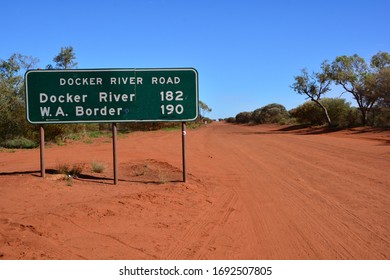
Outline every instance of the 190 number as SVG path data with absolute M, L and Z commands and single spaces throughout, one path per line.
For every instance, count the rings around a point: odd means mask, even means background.
M 175 105 L 169 104 L 167 105 L 161 105 L 161 113 L 164 115 L 169 115 L 175 113 L 179 115 L 183 113 L 184 112 L 184 108 L 183 105 L 179 104 Z

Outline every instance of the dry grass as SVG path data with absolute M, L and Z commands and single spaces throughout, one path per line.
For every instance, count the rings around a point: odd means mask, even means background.
M 85 164 L 80 163 L 72 164 L 74 165 L 67 163 L 60 163 L 62 164 L 58 164 L 58 169 L 57 167 L 58 173 L 67 175 L 68 176 L 77 178 L 82 172 L 84 168 Z
M 104 163 L 94 161 L 93 163 L 92 161 L 91 168 L 92 166 L 92 171 L 96 173 L 101 173 L 105 170 L 106 166 Z

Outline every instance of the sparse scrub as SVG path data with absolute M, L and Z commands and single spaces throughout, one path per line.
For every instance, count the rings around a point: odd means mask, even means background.
M 93 140 L 89 138 L 88 138 L 83 141 L 83 142 L 87 144 L 93 144 Z
M 71 164 L 68 163 L 58 164 L 58 171 L 61 175 L 62 174 L 72 177 L 76 177 L 75 178 L 79 177 L 82 172 L 84 168 L 84 164 L 79 163 L 71 165 Z
M 98 138 L 104 136 L 109 136 L 110 133 L 106 131 L 102 131 L 96 130 L 94 131 L 92 131 L 88 132 L 88 137 L 93 138 Z
M 26 149 L 30 149 L 38 147 L 38 144 L 35 142 L 31 140 L 27 139 L 23 137 L 19 137 L 21 138 L 17 138 L 4 141 L 1 145 L 2 146 L 6 148 L 13 149 L 21 149 L 19 148 Z
M 92 171 L 95 173 L 102 173 L 105 169 L 106 167 L 104 163 L 94 161 L 91 165 L 92 165 Z
M 73 186 L 73 182 L 72 177 L 67 175 L 65 178 L 66 181 L 66 185 L 69 186 Z
M 158 171 L 158 184 L 166 184 L 168 182 L 166 174 L 163 171 L 159 170 Z

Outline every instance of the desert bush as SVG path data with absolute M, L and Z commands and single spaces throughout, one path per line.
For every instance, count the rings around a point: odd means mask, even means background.
M 252 116 L 251 120 L 256 123 L 258 124 L 273 123 L 286 123 L 289 117 L 289 113 L 283 105 L 275 103 L 272 103 L 260 108 L 255 110 L 252 114 Z
M 20 100 L 18 100 L 12 96 L 11 97 L 3 96 L 3 92 L 0 95 L 0 140 L 4 140 L 13 139 L 19 137 L 25 136 L 25 130 L 28 125 L 26 121 L 24 115 L 24 107 Z
M 45 140 L 48 141 L 55 141 L 59 138 L 63 140 L 65 139 L 67 135 L 69 135 L 82 132 L 85 133 L 86 129 L 86 125 L 84 124 L 49 124 L 44 126 L 45 134 Z
M 226 121 L 231 123 L 246 124 L 244 123 L 259 124 L 272 123 L 285 124 L 290 122 L 290 117 L 288 112 L 284 106 L 276 103 L 272 103 L 260 108 L 255 110 L 252 112 L 241 112 L 234 117 L 226 119 Z
M 96 173 L 102 173 L 106 167 L 104 163 L 94 161 L 94 163 L 93 161 L 91 165 L 92 167 L 92 171 Z
M 318 125 L 323 124 L 325 120 L 324 119 L 323 113 L 321 110 L 314 102 L 309 101 L 295 108 L 290 110 L 289 112 L 292 117 L 296 119 L 297 122 L 303 124 Z
M 73 177 L 79 177 L 83 170 L 85 165 L 80 163 L 74 164 L 72 165 L 68 163 L 63 163 L 58 165 L 58 173 Z
M 350 102 L 346 102 L 345 99 L 337 98 L 327 98 L 323 100 L 324 104 L 324 105 L 327 109 L 332 122 L 332 126 L 335 127 L 348 127 L 357 123 L 358 120 L 351 119 L 351 117 L 353 117 L 352 111 L 351 104 Z
M 382 107 L 374 107 L 371 111 L 369 115 L 369 124 L 376 127 L 381 127 L 386 128 L 390 127 L 390 108 Z
M 228 117 L 230 118 L 226 118 L 225 121 L 229 123 L 236 123 L 236 118 L 234 117 Z
M 346 122 L 348 127 L 352 127 L 356 126 L 361 125 L 361 114 L 358 108 L 354 107 L 351 107 L 347 114 L 346 113 L 345 119 L 346 117 Z
M 321 100 L 323 104 L 327 109 L 331 120 L 332 127 L 345 127 L 354 126 L 359 124 L 359 113 L 357 109 L 350 106 L 350 103 L 345 101 L 345 99 L 337 98 L 325 98 Z M 298 121 L 298 123 L 312 125 L 321 125 L 326 124 L 326 120 L 322 110 L 318 105 L 311 101 L 308 101 L 294 109 L 290 110 L 290 115 Z
M 242 113 L 238 113 L 235 118 L 236 119 L 236 123 L 240 124 L 249 123 L 252 119 L 252 112 L 240 112 Z
M 10 139 L 5 141 L 0 145 L 3 147 L 11 149 L 18 149 L 20 148 L 25 149 L 29 149 L 38 147 L 38 143 L 36 142 L 23 137 L 18 137 L 20 138 Z

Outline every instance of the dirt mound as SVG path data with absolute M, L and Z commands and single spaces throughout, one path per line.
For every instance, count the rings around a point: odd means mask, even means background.
M 169 182 L 181 182 L 183 177 L 181 169 L 177 168 L 166 162 L 159 161 L 152 159 L 148 159 L 139 162 L 131 163 L 122 163 L 119 167 L 120 172 L 121 176 L 121 180 L 126 180 L 135 182 L 139 182 L 154 183 L 163 184 Z

